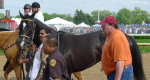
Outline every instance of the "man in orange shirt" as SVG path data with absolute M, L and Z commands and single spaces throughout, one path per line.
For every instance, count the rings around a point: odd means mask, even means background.
M 130 47 L 128 41 L 126 37 L 119 29 L 118 24 L 116 20 L 113 16 L 109 16 L 105 17 L 103 21 L 99 22 L 100 25 L 102 25 L 102 31 L 103 31 L 102 33 L 108 37 L 106 38 L 102 53 L 101 60 L 102 65 L 102 69 L 105 73 L 107 75 L 107 79 L 110 80 L 132 80 L 133 75 L 132 58 L 130 50 Z

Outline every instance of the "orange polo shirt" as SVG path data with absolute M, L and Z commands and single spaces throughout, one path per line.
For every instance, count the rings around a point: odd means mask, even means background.
M 116 70 L 116 62 L 119 61 L 123 61 L 123 60 L 125 61 L 124 66 L 128 65 L 132 63 L 132 59 L 129 45 L 127 38 L 125 36 L 120 30 L 116 29 L 107 37 L 107 38 L 104 45 L 102 53 L 101 60 L 103 71 L 104 71 L 106 75 L 111 75 L 109 74 Z

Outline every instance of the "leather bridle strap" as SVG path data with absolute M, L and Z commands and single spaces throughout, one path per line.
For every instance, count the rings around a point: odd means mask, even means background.
M 12 44 L 7 46 L 4 48 L 3 49 L 4 51 L 16 44 L 18 42 L 16 42 Z

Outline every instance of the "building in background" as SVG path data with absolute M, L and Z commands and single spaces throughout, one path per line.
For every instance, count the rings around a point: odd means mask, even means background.
M 4 9 L 4 0 L 0 0 L 0 9 Z

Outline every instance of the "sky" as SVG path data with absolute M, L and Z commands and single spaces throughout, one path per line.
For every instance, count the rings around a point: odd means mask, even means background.
M 28 4 L 32 4 L 34 2 L 39 2 L 41 6 L 41 9 L 43 13 L 47 13 L 52 14 L 52 13 L 63 14 L 72 14 L 70 15 L 74 16 L 74 14 L 76 10 L 76 9 L 81 10 L 85 13 L 87 13 L 91 14 L 92 11 L 97 10 L 107 10 L 117 12 L 121 9 L 125 7 L 126 8 L 132 10 L 134 10 L 135 7 L 140 7 L 142 11 L 143 10 L 144 10 L 150 13 L 150 0 L 4 0 L 4 9 L 0 9 L 0 13 L 6 14 L 6 10 L 10 10 L 10 15 L 13 16 L 19 15 L 19 10 L 23 13 L 24 13 L 23 9 L 24 5 L 28 3 Z

